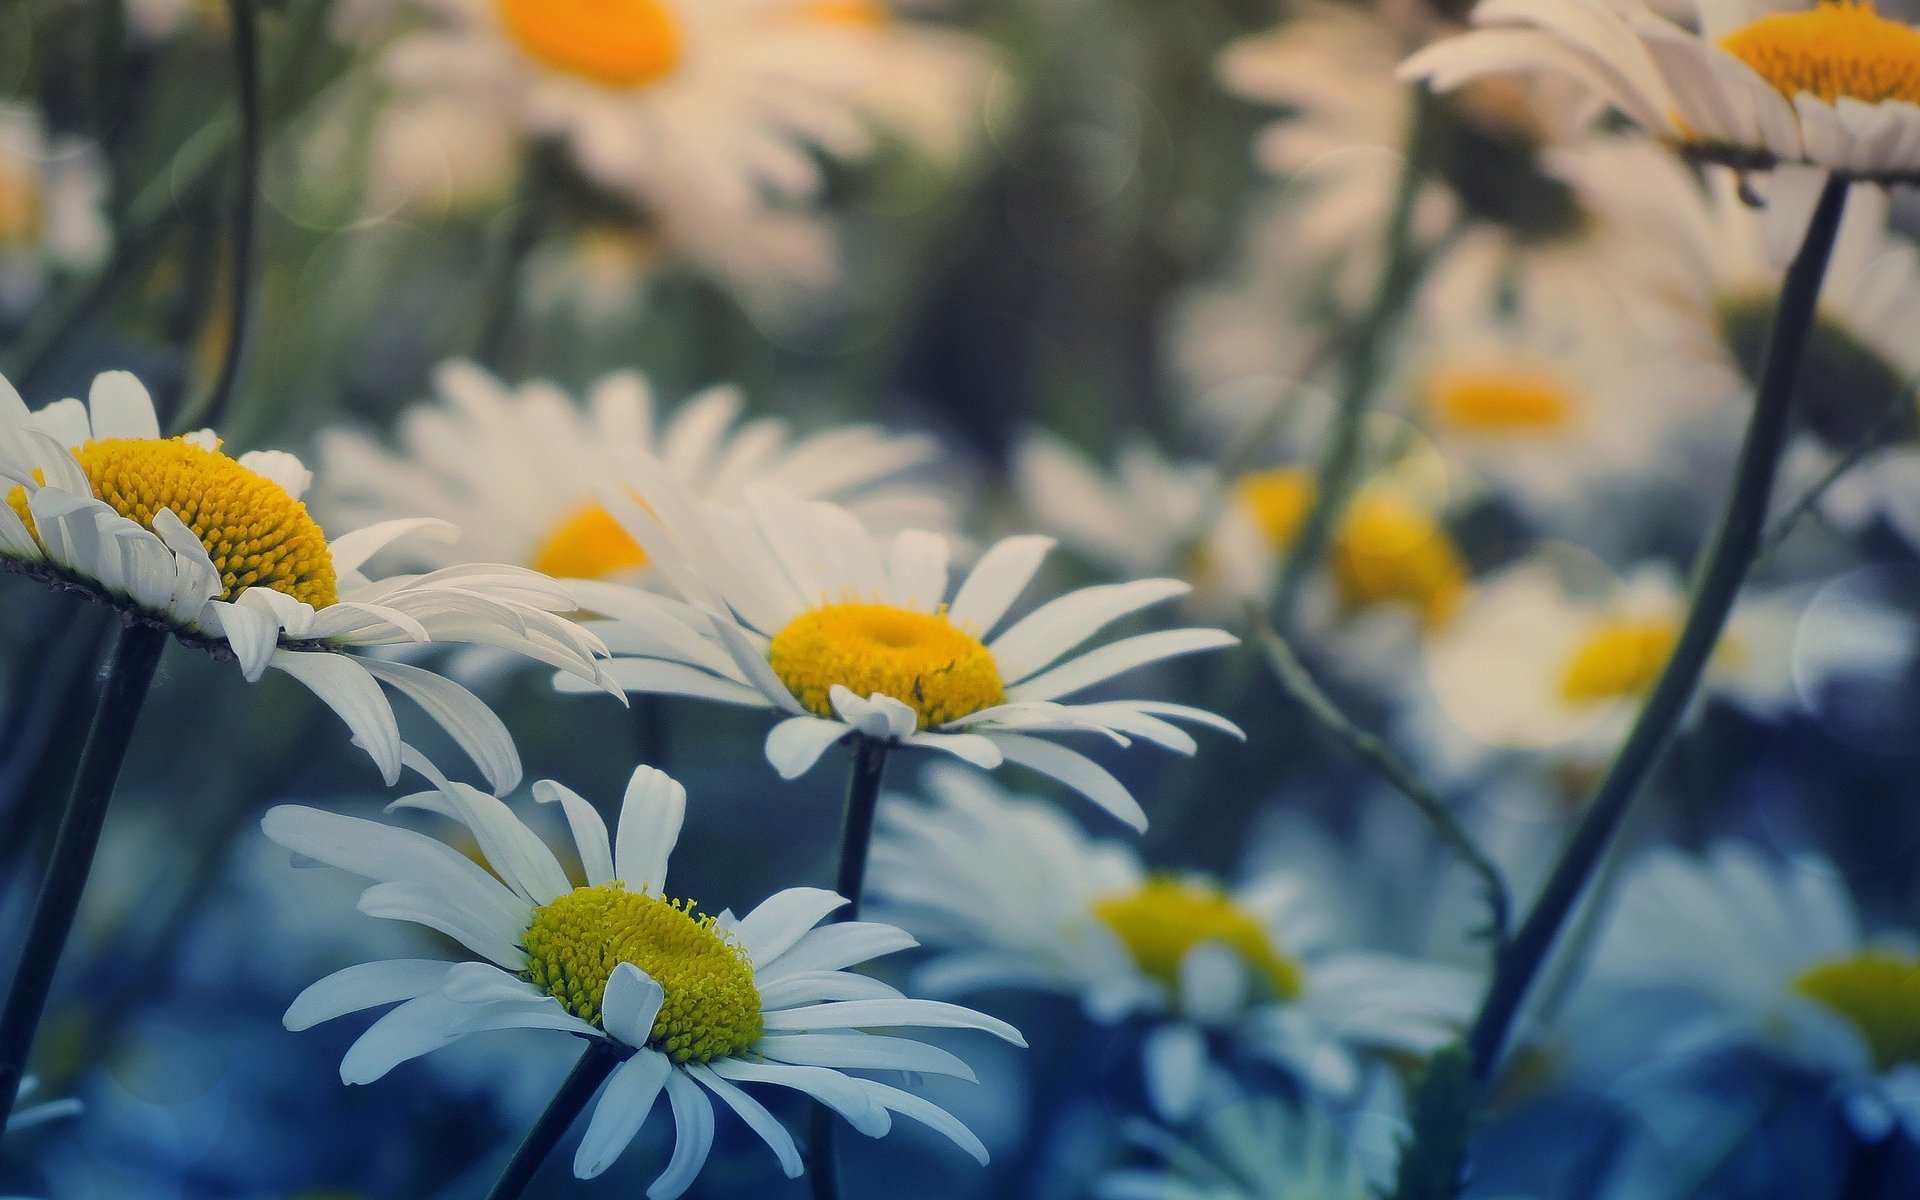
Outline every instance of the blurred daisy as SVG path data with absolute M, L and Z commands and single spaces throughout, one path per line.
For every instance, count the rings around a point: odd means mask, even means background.
M 98 375 L 86 403 L 68 398 L 31 413 L 11 386 L 0 379 L 0 478 L 12 486 L 0 511 L 0 567 L 87 593 L 133 620 L 164 628 L 183 642 L 235 660 L 250 683 L 272 668 L 290 675 L 336 712 L 392 784 L 399 776 L 403 744 L 382 684 L 416 701 L 503 791 L 518 782 L 520 766 L 511 738 L 497 717 L 465 689 L 424 669 L 351 651 L 432 641 L 490 646 L 525 656 L 594 682 L 602 678 L 596 657 L 605 647 L 566 617 L 577 605 L 559 584 L 519 567 L 479 565 L 374 580 L 360 570 L 369 557 L 398 538 L 421 532 L 457 537 L 457 529 L 433 519 L 390 520 L 329 540 L 299 499 L 313 478 L 297 458 L 277 451 L 228 457 L 211 431 L 162 439 L 151 399 L 139 381 L 123 371 Z
M 1135 737 L 1179 753 L 1194 754 L 1196 740 L 1173 723 L 1180 720 L 1240 735 L 1233 724 L 1207 711 L 1157 700 L 1069 701 L 1069 697 L 1141 666 L 1236 644 L 1237 638 L 1218 629 L 1184 628 L 1142 634 L 1073 653 L 1113 622 L 1190 591 L 1180 580 L 1151 579 L 1071 591 L 995 633 L 1054 543 L 1037 536 L 1010 537 L 990 547 L 949 597 L 949 544 L 941 535 L 909 529 L 885 545 L 845 509 L 766 485 L 743 490 L 744 510 L 700 503 L 655 469 L 636 478 L 637 499 L 605 492 L 610 511 L 643 547 L 678 600 L 634 592 L 608 636 L 617 656 L 607 670 L 628 692 L 690 695 L 787 714 L 766 739 L 767 758 L 785 779 L 801 776 L 831 746 L 853 735 L 946 752 L 989 770 L 1011 761 L 1056 779 L 1136 828 L 1145 829 L 1146 816 L 1125 786 L 1091 759 L 1042 735 L 1095 734 L 1125 746 Z
M 1476 979 L 1465 971 L 1359 950 L 1337 939 L 1330 896 L 1293 872 L 1277 872 L 1233 892 L 1210 880 L 1149 872 L 1132 850 L 1116 842 L 1091 840 L 1052 807 L 1011 796 L 979 776 L 948 767 L 927 773 L 932 805 L 885 805 L 873 852 L 875 896 L 909 928 L 948 952 L 917 975 L 917 984 L 938 995 L 1001 987 L 1042 989 L 1080 998 L 1091 1018 L 1104 1024 L 1141 1016 L 1153 1026 L 1142 1047 L 1146 1091 L 1158 1112 L 1177 1119 L 1191 1114 L 1209 1089 L 1209 1041 L 1275 1064 L 1329 1095 L 1351 1096 L 1362 1083 L 1362 1050 L 1398 1051 L 1422 1057 L 1454 1038 L 1479 997 Z
M 661 772 L 641 766 L 631 778 L 613 840 L 591 803 L 550 780 L 535 785 L 536 798 L 564 812 L 585 874 L 576 884 L 545 843 L 500 800 L 439 777 L 411 758 L 436 787 L 395 804 L 435 812 L 462 824 L 481 846 L 481 864 L 439 841 L 404 829 L 307 808 L 275 807 L 262 822 L 269 837 L 297 854 L 374 881 L 359 903 L 368 915 L 419 923 L 453 938 L 480 958 L 466 961 L 396 960 L 357 964 L 311 985 L 288 1009 L 284 1024 L 297 1031 L 346 1014 L 396 1004 L 348 1050 L 340 1069 L 347 1084 L 372 1083 L 396 1066 L 472 1034 L 508 1029 L 558 1030 L 598 1044 L 623 1057 L 602 1093 L 573 1162 L 577 1177 L 597 1177 L 623 1152 L 665 1092 L 677 1130 L 673 1159 L 646 1194 L 655 1200 L 681 1195 L 708 1158 L 715 1132 L 711 1096 L 733 1110 L 772 1149 L 789 1179 L 803 1172 L 794 1139 L 740 1083 L 785 1086 L 815 1097 L 870 1137 L 885 1134 L 896 1112 L 940 1132 L 984 1163 L 985 1147 L 950 1114 L 911 1092 L 849 1072 L 904 1071 L 974 1078 L 964 1063 L 944 1050 L 911 1039 L 867 1033 L 871 1028 L 976 1029 L 1025 1045 L 1012 1026 L 958 1006 L 916 999 L 847 968 L 915 944 L 902 930 L 872 922 L 819 923 L 847 902 L 833 893 L 800 887 L 779 892 L 742 918 L 701 913 L 693 901 L 666 893 L 667 862 L 684 820 L 685 789 Z
M 1125 447 L 1108 477 L 1078 451 L 1048 434 L 1029 437 L 1018 450 L 1016 477 L 1024 503 L 1039 525 L 1058 534 L 1068 545 L 1124 578 L 1157 570 L 1191 575 L 1214 612 L 1235 612 L 1243 601 L 1268 597 L 1285 556 L 1311 509 L 1315 486 L 1311 469 L 1291 465 L 1246 473 L 1224 488 L 1214 468 L 1202 463 L 1175 464 L 1142 442 Z M 1422 489 L 1397 484 L 1384 475 L 1353 499 L 1336 534 L 1327 579 L 1317 607 L 1335 619 L 1382 608 L 1396 610 L 1428 628 L 1444 627 L 1466 593 L 1469 568 Z M 1211 533 L 1198 527 L 1217 511 Z
M 1401 73 L 1445 91 L 1498 72 L 1543 72 L 1570 78 L 1589 88 L 1640 126 L 1692 156 L 1745 171 L 1772 171 L 1767 241 L 1771 260 L 1784 265 L 1797 248 L 1828 174 L 1886 183 L 1920 179 L 1920 30 L 1878 14 L 1868 0 L 1831 0 L 1787 10 L 1760 0 L 1697 4 L 1699 33 L 1683 27 L 1636 0 L 1485 0 L 1473 13 L 1480 30 L 1430 46 L 1406 62 Z
M 890 435 L 873 426 L 853 425 L 795 440 L 782 420 L 760 419 L 738 425 L 742 400 L 733 388 L 708 389 L 669 414 L 657 413 L 649 384 L 639 373 L 612 374 L 592 386 L 583 405 L 544 381 L 509 388 L 477 366 L 459 361 L 443 364 L 435 378 L 440 400 L 416 406 L 402 415 L 397 453 L 361 433 L 330 431 L 320 439 L 323 486 L 315 508 L 348 525 L 387 519 L 400 512 L 456 522 L 468 531 L 459 545 L 409 545 L 420 566 L 445 567 L 477 561 L 511 562 L 562 580 L 630 582 L 642 576 L 648 555 L 597 499 L 600 488 L 625 488 L 649 455 L 675 483 L 702 498 L 735 504 L 749 483 L 775 483 L 804 498 L 833 498 L 876 526 L 945 525 L 951 518 L 944 504 L 900 478 L 935 457 L 930 440 Z
M 1644 565 L 1621 580 L 1581 587 L 1553 560 L 1542 558 L 1524 562 L 1483 583 L 1454 626 L 1428 645 L 1427 676 L 1440 708 L 1457 728 L 1485 746 L 1554 751 L 1581 762 L 1602 760 L 1616 749 L 1669 660 L 1688 605 L 1677 575 L 1665 565 Z M 1702 695 L 1726 699 L 1765 717 L 1796 703 L 1791 657 L 1798 613 L 1790 604 L 1748 597 L 1735 612 L 1708 667 Z
M 403 34 L 388 48 L 387 71 L 398 91 L 398 120 L 423 104 L 433 109 L 438 138 L 496 144 L 553 136 L 564 141 L 573 162 L 596 183 L 632 201 L 672 244 L 720 265 L 746 266 L 731 249 L 769 225 L 784 226 L 820 199 L 828 164 L 869 157 L 883 137 L 899 138 L 937 157 L 952 157 L 962 144 L 987 74 L 982 50 L 972 39 L 895 15 L 886 0 L 705 0 L 638 0 L 555 3 L 550 0 L 427 0 L 437 22 Z
M 81 1102 L 73 1099 L 47 1101 L 29 1105 L 24 1103 L 38 1090 L 37 1080 L 28 1075 L 19 1085 L 15 1110 L 5 1123 L 5 1132 L 10 1134 L 50 1122 L 74 1116 L 82 1111 Z
M 1591 328 L 1599 321 L 1645 323 L 1647 288 L 1673 268 L 1665 249 L 1677 238 L 1668 215 L 1675 192 L 1691 186 L 1686 173 L 1662 148 L 1645 141 L 1583 133 L 1581 91 L 1570 82 L 1509 77 L 1484 80 L 1436 108 L 1431 136 L 1432 170 L 1416 198 L 1415 234 L 1426 242 L 1458 230 L 1429 290 L 1431 307 L 1445 311 L 1470 289 L 1483 306 L 1494 294 L 1508 294 L 1530 317 L 1567 329 Z M 1254 151 L 1260 166 L 1304 199 L 1283 218 L 1293 230 L 1289 245 L 1336 266 L 1336 295 L 1350 306 L 1365 301 L 1379 278 L 1377 253 L 1414 113 L 1413 94 L 1392 75 L 1410 46 L 1442 29 L 1409 30 L 1375 10 L 1317 4 L 1272 31 L 1233 43 L 1221 58 L 1220 73 L 1229 90 L 1256 102 L 1284 107 L 1291 113 L 1264 129 Z
M 26 316 L 42 292 L 50 273 L 94 265 L 104 256 L 112 239 L 104 210 L 108 186 L 105 166 L 95 148 L 75 138 L 49 136 L 36 109 L 20 104 L 0 103 L 0 320 L 16 321 Z
M 1855 1129 L 1876 1142 L 1897 1126 L 1920 1138 L 1920 942 L 1908 930 L 1869 938 L 1834 866 L 1809 854 L 1779 861 L 1739 843 L 1721 842 L 1703 859 L 1664 849 L 1645 855 L 1620 881 L 1618 899 L 1598 942 L 1587 975 L 1592 1003 L 1619 1004 L 1627 989 L 1685 989 L 1705 1006 L 1669 1030 L 1667 1050 L 1684 1053 L 1729 1044 L 1768 1047 L 1799 1066 L 1834 1078 Z

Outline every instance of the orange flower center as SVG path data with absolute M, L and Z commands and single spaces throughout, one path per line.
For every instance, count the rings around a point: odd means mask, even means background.
M 636 89 L 658 82 L 679 67 L 683 47 L 680 27 L 664 0 L 498 0 L 500 16 L 509 35 L 531 58 L 552 69 L 614 88 Z
M 1722 38 L 1720 45 L 1749 66 L 1787 99 L 1807 92 L 1829 103 L 1845 98 L 1872 104 L 1888 101 L 1920 103 L 1920 30 L 1879 16 L 1870 4 L 1841 0 L 1802 11 L 1770 14 Z

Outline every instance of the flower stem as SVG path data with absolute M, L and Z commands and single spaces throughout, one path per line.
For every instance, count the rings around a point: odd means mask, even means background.
M 1661 756 L 1693 696 L 1761 543 L 1778 465 L 1790 428 L 1792 399 L 1847 196 L 1847 181 L 1837 178 L 1827 183 L 1801 248 L 1784 279 L 1760 387 L 1722 521 L 1697 582 L 1691 609 L 1672 656 L 1539 898 L 1500 961 L 1468 1042 L 1475 1080 L 1484 1088 L 1499 1064 L 1515 1020 L 1533 982 L 1640 787 Z
M 863 735 L 854 735 L 853 756 L 843 816 L 841 846 L 835 891 L 849 902 L 828 921 L 857 921 L 862 900 L 874 820 L 891 744 Z M 815 1102 L 810 1123 L 811 1162 L 809 1171 L 815 1200 L 837 1200 L 841 1196 L 834 1142 L 834 1118 L 830 1108 Z
M 145 625 L 130 625 L 121 633 L 56 838 L 50 867 L 35 905 L 21 959 L 0 1015 L 0 1127 L 10 1114 L 54 976 L 86 884 L 111 798 L 144 702 L 169 636 L 165 630 Z
M 585 1050 L 516 1151 L 487 1195 L 489 1200 L 517 1200 L 532 1181 L 549 1155 L 621 1060 L 619 1056 L 604 1039 L 589 1039 Z
M 1387 357 L 1387 349 L 1414 292 L 1427 259 L 1415 245 L 1413 218 L 1426 173 L 1426 146 L 1439 100 L 1423 85 L 1416 84 L 1398 181 L 1388 218 L 1381 275 L 1371 303 L 1354 328 L 1344 356 L 1341 393 L 1328 438 L 1317 465 L 1311 506 L 1281 571 L 1273 606 L 1273 624 L 1283 635 L 1290 630 L 1293 611 L 1308 580 L 1326 556 L 1343 511 L 1358 484 L 1364 457 L 1366 417 Z

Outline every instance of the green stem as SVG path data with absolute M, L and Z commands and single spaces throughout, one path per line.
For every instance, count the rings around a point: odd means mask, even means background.
M 130 625 L 121 634 L 55 842 L 52 859 L 33 912 L 19 965 L 0 1015 L 0 1127 L 11 1112 L 53 980 L 83 894 L 111 798 L 139 716 L 169 636 L 165 630 L 147 625 Z
M 1816 508 L 1834 486 L 1875 451 L 1897 435 L 1904 423 L 1911 419 L 1916 386 L 1910 383 L 1887 407 L 1867 433 L 1798 498 L 1784 509 L 1767 531 L 1757 558 L 1763 562 L 1771 558 L 1791 535 L 1801 520 Z
M 1426 177 L 1425 154 L 1438 100 L 1424 85 L 1415 85 L 1400 173 L 1388 219 L 1381 277 L 1369 307 L 1352 332 L 1343 361 L 1342 388 L 1332 426 L 1316 470 L 1312 504 L 1280 574 L 1272 610 L 1275 628 L 1287 632 L 1305 584 L 1326 557 L 1341 516 L 1358 485 L 1364 461 L 1366 418 L 1387 358 L 1387 351 L 1414 292 L 1426 260 L 1415 245 L 1413 223 L 1418 198 Z
M 1661 756 L 1692 699 L 1760 545 L 1778 465 L 1789 432 L 1793 394 L 1847 196 L 1848 181 L 1836 177 L 1824 190 L 1804 241 L 1784 280 L 1761 384 L 1722 521 L 1699 577 L 1691 610 L 1668 663 L 1540 897 L 1500 962 L 1468 1041 L 1475 1080 L 1484 1088 L 1498 1067 L 1514 1022 L 1533 982 L 1642 784 Z
M 488 1200 L 519 1200 L 549 1155 L 621 1060 L 620 1056 L 605 1039 L 587 1039 L 587 1047 L 512 1157 L 487 1195 Z
M 229 253 L 229 313 L 227 342 L 220 371 L 210 391 L 176 417 L 175 425 L 182 430 L 220 425 L 232 401 L 244 366 L 250 333 L 263 131 L 259 43 L 254 0 L 227 0 L 231 28 L 239 123 L 238 157 L 239 179 Z
M 841 847 L 836 877 L 836 892 L 849 903 L 828 920 L 832 921 L 857 921 L 862 899 L 874 821 L 891 743 L 856 734 L 842 825 Z M 815 1200 L 839 1200 L 840 1190 L 832 1111 L 816 1102 L 811 1115 L 811 1177 Z

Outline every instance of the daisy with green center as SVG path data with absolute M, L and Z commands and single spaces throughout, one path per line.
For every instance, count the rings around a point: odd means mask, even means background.
M 1157 1111 L 1176 1120 L 1191 1115 L 1212 1086 L 1211 1051 L 1272 1063 L 1327 1096 L 1350 1097 L 1361 1087 L 1365 1050 L 1426 1055 L 1454 1038 L 1477 1000 L 1478 982 L 1466 971 L 1353 948 L 1336 932 L 1345 917 L 1303 875 L 1279 871 L 1236 890 L 1209 879 L 1151 872 L 1131 849 L 1115 842 L 1091 840 L 1054 808 L 1010 795 L 977 775 L 949 767 L 927 772 L 933 804 L 889 803 L 874 847 L 874 893 L 885 913 L 945 952 L 915 978 L 929 994 L 959 994 L 994 988 L 1038 989 L 1078 997 L 1096 1022 L 1146 1021 L 1142 1063 L 1147 1093 Z
M 1808 853 L 1781 860 L 1742 843 L 1722 842 L 1701 858 L 1666 849 L 1648 854 L 1626 872 L 1587 971 L 1583 1003 L 1602 1006 L 1630 1003 L 1636 989 L 1683 990 L 1707 1002 L 1706 1008 L 1662 1034 L 1668 1049 L 1698 1052 L 1715 1046 L 1740 1045 L 1766 1049 L 1832 1080 L 1857 1131 L 1876 1142 L 1896 1127 L 1920 1137 L 1920 939 L 1907 929 L 1869 936 L 1835 866 Z
M 312 475 L 289 453 L 257 452 L 231 458 L 210 431 L 163 439 L 148 392 L 132 375 L 111 371 L 96 378 L 86 403 L 68 398 L 31 413 L 11 386 L 0 380 L 0 485 L 10 489 L 0 507 L 0 566 L 58 587 L 78 589 L 120 611 L 127 620 L 236 662 L 247 680 L 256 682 L 270 667 L 294 678 L 338 714 L 390 784 L 400 777 L 401 733 L 382 685 L 412 699 L 474 759 L 497 790 L 515 787 L 521 768 L 511 738 L 496 716 L 462 687 L 421 668 L 353 651 L 430 642 L 485 645 L 546 663 L 598 686 L 600 642 L 566 616 L 578 606 L 554 580 L 522 567 L 481 565 L 447 568 L 429 574 L 371 578 L 361 568 L 373 554 L 406 535 L 458 536 L 455 527 L 433 519 L 389 520 L 330 540 L 300 501 Z
M 1697 4 L 1698 33 L 1660 15 L 1641 0 L 1484 0 L 1472 13 L 1477 30 L 1423 49 L 1402 66 L 1402 75 L 1445 91 L 1496 73 L 1556 73 L 1584 85 L 1641 127 L 1693 157 L 1746 171 L 1770 172 L 1767 241 L 1772 261 L 1783 265 L 1800 244 L 1828 176 L 1885 183 L 1920 181 L 1920 29 L 1876 12 L 1870 0 L 1830 0 L 1786 9 L 1758 0 Z
M 985 1147 L 950 1114 L 909 1091 L 853 1072 L 919 1072 L 973 1079 L 967 1065 L 945 1050 L 911 1039 L 868 1032 L 877 1028 L 974 1029 L 1025 1045 L 1011 1025 L 957 1006 L 912 998 L 850 967 L 915 944 L 893 926 L 857 921 L 820 925 L 847 902 L 831 892 L 802 888 L 780 891 L 743 917 L 702 911 L 694 901 L 667 891 L 667 865 L 684 817 L 685 789 L 652 767 L 635 770 L 612 838 L 589 802 L 551 780 L 534 785 L 535 798 L 562 810 L 584 875 L 571 878 L 552 850 L 502 802 L 476 789 L 446 780 L 414 758 L 435 788 L 395 803 L 449 817 L 478 842 L 484 864 L 425 834 L 298 806 L 275 808 L 262 822 L 268 837 L 297 854 L 373 881 L 359 904 L 368 915 L 412 922 L 450 936 L 479 957 L 469 961 L 395 960 L 354 965 L 311 986 L 289 1007 L 284 1023 L 295 1031 L 354 1012 L 393 1005 L 347 1052 L 340 1071 L 347 1084 L 369 1084 L 404 1062 L 478 1033 L 507 1029 L 554 1030 L 583 1038 L 608 1077 L 573 1163 L 581 1179 L 604 1172 L 635 1137 L 664 1092 L 676 1129 L 673 1158 L 646 1195 L 668 1200 L 689 1188 L 707 1159 L 714 1133 L 713 1098 L 734 1111 L 772 1149 L 788 1178 L 803 1170 L 794 1139 L 741 1084 L 784 1086 L 814 1097 L 870 1137 L 887 1133 L 894 1113 L 925 1124 L 985 1163 Z
M 1181 580 L 1152 579 L 1073 591 L 1000 628 L 1054 543 L 1045 537 L 1012 536 L 989 548 L 950 596 L 948 541 L 936 533 L 911 529 L 884 543 L 844 508 L 762 484 L 745 488 L 740 509 L 699 502 L 656 467 L 637 476 L 637 497 L 604 492 L 609 510 L 644 548 L 674 598 L 632 592 L 605 633 L 617 653 L 608 673 L 628 692 L 690 695 L 785 714 L 766 740 L 767 757 L 790 780 L 808 771 L 829 747 L 851 737 L 881 747 L 910 746 L 949 753 L 988 770 L 1011 762 L 1053 777 L 1139 830 L 1146 816 L 1125 786 L 1096 762 L 1044 735 L 1087 733 L 1125 746 L 1135 737 L 1186 755 L 1198 748 L 1179 720 L 1239 735 L 1233 724 L 1204 710 L 1157 700 L 1072 701 L 1069 697 L 1138 667 L 1234 644 L 1237 639 L 1218 629 L 1187 628 L 1145 633 L 1074 653 L 1112 623 L 1190 590 Z
M 784 422 L 766 418 L 740 423 L 742 399 L 735 389 L 714 387 L 669 413 L 659 413 L 646 378 L 633 372 L 600 379 L 580 404 L 549 383 L 533 382 L 510 388 L 475 365 L 455 361 L 436 372 L 438 402 L 415 406 L 401 417 L 397 452 L 360 433 L 330 432 L 320 442 L 322 487 L 313 504 L 322 515 L 349 526 L 385 520 L 400 512 L 457 522 L 467 533 L 458 544 L 409 543 L 413 565 L 438 569 L 478 561 L 510 562 L 564 581 L 631 583 L 646 577 L 646 553 L 601 504 L 598 489 L 624 487 L 647 455 L 690 494 L 731 503 L 751 481 L 776 483 L 807 499 L 835 499 L 878 528 L 942 527 L 952 519 L 946 505 L 925 490 L 905 484 L 903 474 L 930 465 L 934 447 L 924 438 L 890 435 L 871 425 L 850 425 L 796 440 Z

